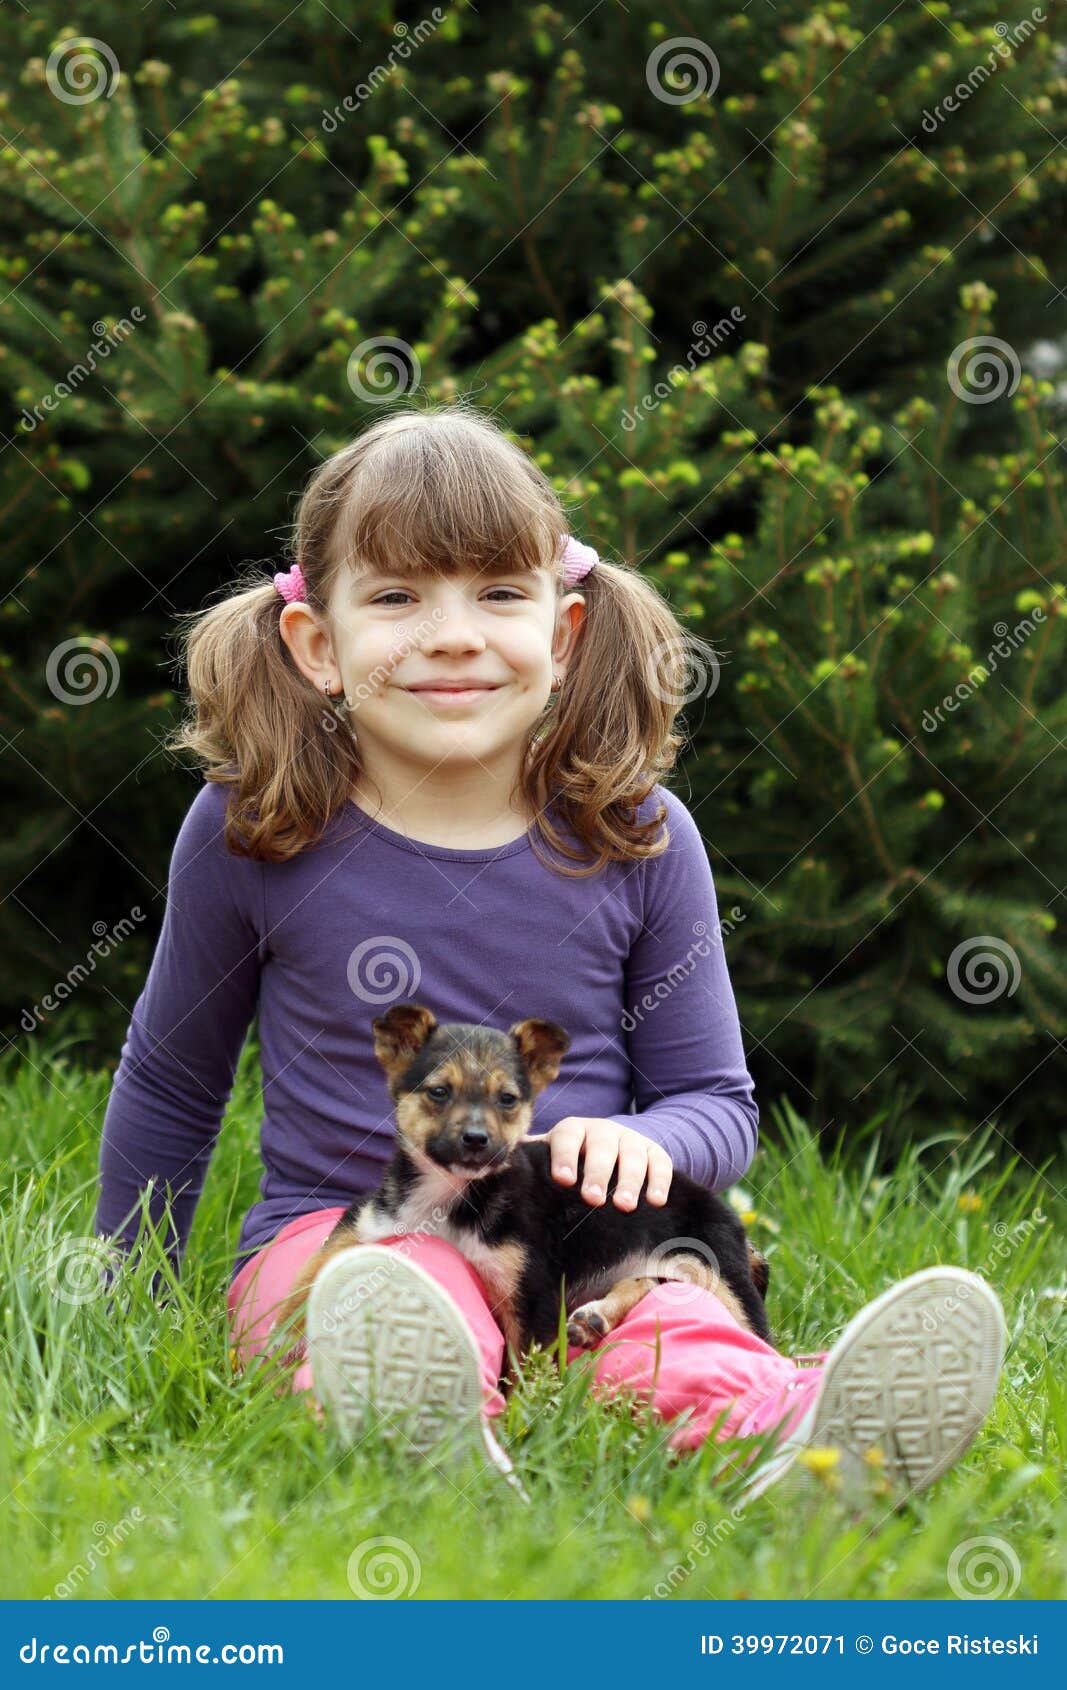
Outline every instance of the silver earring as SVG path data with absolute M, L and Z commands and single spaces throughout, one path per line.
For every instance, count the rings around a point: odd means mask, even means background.
M 553 676 L 551 687 L 551 693 L 558 693 L 563 685 L 563 677 L 557 674 Z

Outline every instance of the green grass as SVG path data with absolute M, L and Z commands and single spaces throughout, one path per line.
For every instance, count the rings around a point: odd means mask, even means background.
M 344 1453 L 308 1412 L 307 1397 L 277 1396 L 263 1373 L 230 1377 L 224 1301 L 241 1215 L 258 1193 L 257 1067 L 247 1048 L 190 1242 L 181 1283 L 161 1308 L 147 1294 L 157 1254 L 126 1275 L 116 1300 L 65 1301 L 56 1285 L 73 1277 L 63 1241 L 91 1234 L 98 1135 L 111 1078 L 85 1074 L 35 1046 L 30 1063 L 10 1060 L 0 1079 L 0 1139 L 5 1181 L 0 1248 L 3 1313 L 0 1430 L 3 1494 L 0 1583 L 7 1597 L 351 1598 L 353 1586 L 395 1557 L 400 1588 L 420 1598 L 951 1597 L 946 1568 L 956 1546 L 980 1536 L 999 1539 L 998 1565 L 1018 1566 L 1017 1597 L 1063 1596 L 1062 1554 L 1067 1514 L 1062 1488 L 1067 1420 L 1062 1363 L 1065 1315 L 1064 1210 L 1048 1178 L 1013 1160 L 999 1136 L 918 1144 L 879 1175 L 877 1141 L 856 1129 L 847 1159 L 819 1151 L 801 1122 L 779 1110 L 745 1184 L 757 1212 L 751 1233 L 772 1259 L 770 1310 L 780 1348 L 800 1354 L 826 1346 L 858 1307 L 901 1275 L 941 1260 L 982 1272 L 998 1289 L 1008 1314 L 1009 1352 L 995 1412 L 963 1461 L 931 1489 L 896 1512 L 875 1494 L 851 1513 L 827 1481 L 811 1475 L 796 1495 L 773 1489 L 745 1508 L 722 1445 L 673 1454 L 664 1431 L 640 1405 L 591 1399 L 580 1368 L 560 1374 L 550 1353 L 532 1355 L 500 1428 L 532 1501 L 525 1508 L 496 1476 L 469 1465 L 438 1473 L 377 1438 Z M 382 1562 L 370 1539 L 399 1539 Z

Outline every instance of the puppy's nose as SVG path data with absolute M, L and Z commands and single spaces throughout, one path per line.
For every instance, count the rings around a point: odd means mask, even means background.
M 464 1128 L 460 1136 L 460 1142 L 463 1149 L 468 1150 L 479 1150 L 485 1148 L 489 1140 L 488 1131 L 483 1127 L 472 1126 Z

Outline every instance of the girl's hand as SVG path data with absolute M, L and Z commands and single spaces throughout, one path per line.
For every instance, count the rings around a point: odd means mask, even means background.
M 647 1173 L 647 1202 L 659 1206 L 666 1202 L 674 1168 L 669 1154 L 646 1135 L 608 1119 L 568 1117 L 559 1121 L 547 1134 L 526 1135 L 528 1140 L 547 1139 L 550 1146 L 552 1177 L 561 1184 L 575 1183 L 578 1152 L 584 1147 L 585 1157 L 581 1197 L 593 1207 L 605 1203 L 608 1181 L 618 1162 L 618 1180 L 613 1199 L 615 1206 L 626 1211 L 635 1209 Z

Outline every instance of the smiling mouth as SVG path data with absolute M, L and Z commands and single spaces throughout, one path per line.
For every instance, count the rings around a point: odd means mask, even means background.
M 406 689 L 414 696 L 425 699 L 433 703 L 467 703 L 479 700 L 500 689 L 500 686 L 485 686 L 465 688 L 445 687 L 423 687 Z

